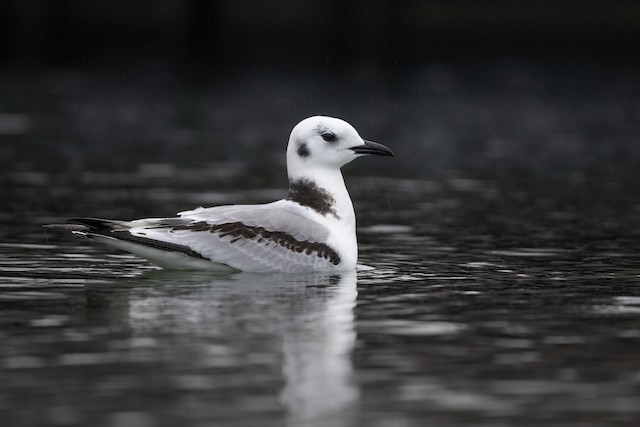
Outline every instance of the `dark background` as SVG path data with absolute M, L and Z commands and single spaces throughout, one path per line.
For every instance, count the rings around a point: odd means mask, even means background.
M 282 405 L 283 384 L 309 390 L 290 404 L 291 413 L 345 398 L 326 384 L 355 381 L 357 400 L 336 415 L 344 425 L 639 426 L 640 289 L 638 271 L 640 248 L 640 10 L 639 1 L 335 1 L 1 0 L 0 7 L 0 417 L 4 425 L 191 426 L 216 423 L 231 427 L 295 424 Z M 151 265 L 101 246 L 41 228 L 79 215 L 126 219 L 169 216 L 196 206 L 272 201 L 286 195 L 285 146 L 292 126 L 312 113 L 344 117 L 367 138 L 391 146 L 397 157 L 359 159 L 343 169 L 357 215 L 360 262 L 375 268 L 358 272 L 358 283 L 339 284 L 309 276 L 291 281 L 265 275 L 222 278 L 150 271 Z
M 640 7 L 636 1 L 365 1 L 221 1 L 185 0 L 133 1 L 7 0 L 0 3 L 0 74 L 0 153 L 10 169 L 128 169 L 145 162 L 188 164 L 240 160 L 259 168 L 266 158 L 284 167 L 284 147 L 289 130 L 302 118 L 315 114 L 338 116 L 354 124 L 364 137 L 391 145 L 399 157 L 394 165 L 375 161 L 366 167 L 406 176 L 453 174 L 468 176 L 529 173 L 583 180 L 591 176 L 633 175 L 640 164 L 637 136 L 640 131 Z
M 489 2 L 467 0 L 431 1 L 402 0 L 340 1 L 307 0 L 294 1 L 227 0 L 219 1 L 190 0 L 88 1 L 68 0 L 6 0 L 0 7 L 3 55 L 7 60 L 50 64 L 73 64 L 107 60 L 123 63 L 157 58 L 199 65 L 205 62 L 222 69 L 263 64 L 323 70 L 352 66 L 360 61 L 390 68 L 421 65 L 438 61 L 464 62 L 495 57 L 550 59 L 562 61 L 637 61 L 640 36 L 640 6 L 633 0 L 603 1 L 599 0 L 539 1 L 498 0 Z

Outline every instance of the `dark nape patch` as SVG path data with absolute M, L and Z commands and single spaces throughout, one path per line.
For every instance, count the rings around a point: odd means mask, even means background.
M 301 205 L 306 206 L 314 210 L 323 215 L 331 214 L 340 219 L 334 208 L 335 200 L 329 192 L 316 185 L 314 181 L 306 179 L 302 179 L 291 183 L 289 189 L 287 200 L 293 201 Z
M 242 239 L 247 240 L 257 240 L 259 242 L 267 241 L 266 244 L 273 243 L 286 249 L 295 252 L 310 255 L 314 253 L 319 257 L 328 260 L 336 266 L 341 262 L 339 255 L 331 248 L 327 245 L 322 243 L 296 240 L 292 235 L 284 232 L 269 231 L 262 227 L 256 226 L 248 226 L 240 222 L 217 224 L 210 224 L 201 221 L 195 223 L 173 227 L 173 230 L 187 230 L 197 232 L 207 231 L 217 234 L 221 237 L 231 236 L 230 243 L 234 243 Z
M 305 158 L 309 156 L 310 155 L 310 151 L 306 143 L 302 142 L 298 143 L 297 153 L 300 157 Z

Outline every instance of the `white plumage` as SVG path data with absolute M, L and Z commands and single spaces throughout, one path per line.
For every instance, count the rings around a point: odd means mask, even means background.
M 176 218 L 151 218 L 132 221 L 121 221 L 90 218 L 75 218 L 67 220 L 73 224 L 53 224 L 46 227 L 67 229 L 77 236 L 88 238 L 132 253 L 165 268 L 178 269 L 205 269 L 223 272 L 239 271 L 270 272 L 343 271 L 354 269 L 357 261 L 357 242 L 353 207 L 339 167 L 360 156 L 368 154 L 392 155 L 391 151 L 383 145 L 363 140 L 351 125 L 337 118 L 315 116 L 304 120 L 292 129 L 287 151 L 287 164 L 290 186 L 287 198 L 263 205 L 235 205 L 196 209 L 179 213 Z

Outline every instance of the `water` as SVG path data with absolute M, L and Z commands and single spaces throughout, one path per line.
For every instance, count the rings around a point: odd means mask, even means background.
M 37 426 L 303 426 L 512 426 L 636 426 L 640 420 L 640 205 L 634 169 L 624 169 L 619 154 L 632 164 L 635 151 L 625 144 L 603 147 L 569 146 L 573 159 L 560 171 L 553 168 L 560 159 L 550 153 L 535 155 L 535 166 L 522 168 L 530 146 L 492 146 L 466 160 L 460 150 L 475 146 L 442 147 L 445 160 L 416 159 L 410 152 L 431 153 L 438 147 L 399 138 L 395 144 L 378 137 L 396 151 L 395 165 L 364 158 L 344 169 L 358 216 L 361 267 L 356 274 L 304 276 L 238 274 L 228 276 L 162 271 L 134 257 L 40 228 L 41 224 L 78 214 L 122 218 L 168 214 L 201 204 L 260 202 L 282 197 L 285 184 L 279 153 L 273 155 L 278 170 L 263 169 L 259 160 L 272 155 L 250 145 L 235 145 L 240 157 L 222 143 L 209 148 L 212 159 L 203 159 L 200 141 L 217 127 L 186 114 L 167 111 L 166 122 L 150 116 L 112 129 L 90 114 L 89 103 L 102 115 L 126 91 L 133 91 L 129 110 L 137 113 L 154 104 L 159 111 L 191 89 L 183 89 L 149 100 L 145 89 L 99 80 L 97 91 L 109 99 L 61 88 L 54 99 L 82 105 L 78 110 L 38 112 L 41 107 L 19 110 L 20 99 L 9 101 L 24 119 L 7 118 L 4 129 L 0 247 L 0 411 L 5 425 Z M 142 152 L 125 145 L 101 146 L 110 137 L 143 131 L 143 140 L 162 134 L 153 124 L 176 131 L 168 139 L 197 152 L 170 162 L 170 146 Z M 447 108 L 471 108 L 462 99 L 486 96 L 463 85 L 448 92 L 454 99 Z M 262 115 L 259 128 L 270 134 L 280 130 L 280 123 Z M 541 95 L 536 112 L 564 101 Z M 250 125 L 240 131 L 240 138 L 262 138 Z M 454 142 L 465 138 L 450 122 L 451 134 L 441 136 Z M 95 127 L 64 130 L 60 123 L 89 123 Z M 632 125 L 610 132 L 621 140 L 635 129 Z M 504 110 L 505 121 L 516 122 L 522 111 Z M 548 134 L 558 135 L 558 122 L 546 117 Z M 66 80 L 90 86 L 92 79 L 82 74 Z M 606 97 L 601 108 L 614 111 L 618 103 Z M 576 137 L 596 146 L 586 130 Z M 602 165 L 594 167 L 592 155 L 601 154 Z M 202 132 L 185 137 L 178 128 Z M 205 116 L 219 107 L 202 105 Z M 623 103 L 638 103 L 633 91 Z M 494 169 L 496 155 L 505 167 Z

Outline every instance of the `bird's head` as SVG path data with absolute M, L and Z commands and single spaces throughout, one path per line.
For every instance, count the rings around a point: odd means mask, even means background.
M 294 127 L 291 133 L 287 153 L 287 164 L 290 176 L 303 174 L 304 170 L 319 169 L 337 169 L 357 158 L 366 155 L 372 155 L 393 156 L 392 151 L 384 145 L 362 139 L 354 127 L 345 121 L 337 118 L 322 116 L 314 116 L 303 120 Z

